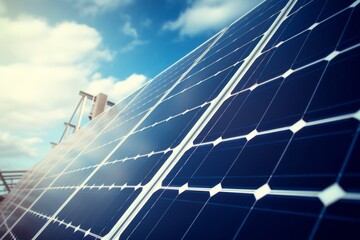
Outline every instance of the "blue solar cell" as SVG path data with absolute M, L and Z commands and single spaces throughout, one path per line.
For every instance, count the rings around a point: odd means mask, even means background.
M 204 159 L 196 159 L 197 161 L 201 160 L 201 164 L 196 170 L 188 181 L 189 185 L 191 186 L 212 187 L 216 185 L 221 182 L 225 174 L 226 174 L 241 151 L 245 143 L 242 139 L 237 141 L 234 141 L 221 143 L 214 147 Z M 191 162 L 192 158 L 188 161 Z M 175 179 L 178 177 L 176 175 Z
M 52 179 L 56 181 L 54 181 L 51 186 L 57 187 L 70 186 L 75 186 L 80 185 L 83 180 L 92 172 L 93 168 L 89 168 L 91 169 L 86 169 L 78 171 L 70 171 L 62 174 L 55 179 L 55 178 Z
M 223 138 L 227 138 L 241 135 L 245 135 L 256 129 L 257 126 L 262 117 L 271 103 L 273 98 L 279 87 L 283 79 L 279 78 L 267 84 L 259 86 L 250 93 L 245 101 L 241 106 L 229 125 L 228 126 L 224 124 L 223 127 L 226 128 L 223 135 L 222 134 Z M 218 124 L 222 124 L 220 121 L 222 120 L 221 118 Z
M 229 171 L 225 174 L 222 183 L 223 187 L 234 188 L 256 189 L 264 185 L 272 174 L 279 161 L 281 156 L 284 151 L 291 136 L 291 134 L 287 132 L 280 132 L 256 137 L 248 142 L 244 147 L 240 154 L 232 159 L 233 163 Z
M 341 238 L 347 239 L 351 239 L 357 235 L 358 229 L 360 223 L 359 219 L 360 213 L 360 206 L 358 201 L 355 202 L 351 201 L 342 200 L 328 207 L 321 221 L 314 237 L 318 239 Z
M 205 145 L 207 146 L 202 146 L 194 148 L 189 149 L 182 157 L 179 162 L 172 170 L 163 181 L 163 185 L 168 185 L 170 184 L 176 186 L 181 186 L 188 182 L 191 177 L 192 177 L 194 173 L 209 153 L 212 147 L 209 145 Z
M 272 54 L 273 54 L 274 50 L 271 50 L 259 56 L 251 66 L 250 68 L 241 79 L 240 81 L 235 88 L 232 93 L 234 94 L 247 89 L 254 85 L 259 79 L 261 75 L 263 70 L 266 66 L 271 58 Z
M 235 239 L 262 239 L 266 238 L 273 239 L 280 239 L 284 238 L 295 239 L 305 239 L 309 238 L 313 226 L 316 222 L 316 216 L 308 214 L 304 214 L 301 212 L 292 212 L 270 209 L 255 208 L 251 212 L 243 226 L 241 228 Z M 302 203 L 304 208 L 306 208 L 306 205 Z
M 360 7 L 359 5 L 353 9 L 352 12 L 349 22 L 348 22 L 344 33 L 341 39 L 341 41 L 338 47 L 339 51 L 347 48 L 360 42 L 360 30 L 358 26 L 358 24 L 360 21 Z
M 181 139 L 182 135 L 187 133 L 192 126 L 198 119 L 202 113 L 205 109 L 201 108 L 200 110 L 198 109 L 189 112 L 185 114 L 172 119 L 171 120 L 135 133 L 128 138 L 116 151 L 114 155 L 118 159 L 122 159 L 126 157 L 134 157 L 138 155 L 148 154 L 152 152 L 163 151 L 169 148 L 177 147 L 176 146 L 182 138 Z M 139 146 L 143 146 L 140 149 Z
M 291 68 L 292 68 L 294 61 L 303 45 L 307 37 L 308 33 L 306 32 L 299 35 L 290 40 L 285 42 L 279 47 L 274 50 L 273 54 L 266 55 L 269 57 L 269 60 L 264 67 L 264 69 L 257 69 L 257 71 L 261 71 L 259 78 L 258 83 L 263 82 L 266 80 L 276 77 L 284 73 Z
M 107 155 L 116 145 L 116 142 L 111 142 L 110 144 L 108 143 L 104 143 L 104 145 L 100 148 L 95 151 L 95 147 L 93 150 L 88 149 L 90 150 L 87 152 L 86 151 L 76 158 L 76 160 L 71 163 L 70 164 L 67 168 L 66 170 L 69 171 L 77 170 L 81 168 L 92 166 L 101 162 Z
M 17 222 L 21 216 L 21 215 L 25 213 L 25 211 L 21 208 L 18 208 L 14 209 L 10 209 L 15 211 L 11 211 L 11 215 L 10 213 L 6 222 L 8 226 L 12 226 L 15 222 Z M 12 206 L 14 206 L 13 204 Z
M 46 220 L 38 216 L 28 213 L 26 213 L 21 219 L 14 227 L 12 231 L 12 233 L 16 238 L 17 239 L 31 239 L 46 222 Z
M 98 170 L 95 175 L 91 178 L 87 184 L 91 186 L 94 184 L 99 185 L 103 184 L 109 186 L 113 184 L 117 186 L 121 186 L 125 184 L 135 186 L 139 184 L 145 185 L 153 176 L 153 175 L 159 168 L 168 157 L 169 157 L 170 153 L 165 154 L 155 154 L 151 156 L 146 156 L 137 158 L 127 159 L 109 159 L 109 164 L 105 165 Z
M 151 232 L 153 227 L 155 226 L 162 216 L 163 213 L 168 209 L 172 202 L 172 198 L 173 200 L 176 196 L 178 194 L 174 191 L 157 191 L 146 204 L 142 209 L 142 212 L 136 216 L 136 221 L 133 221 L 130 226 L 125 231 L 122 237 L 126 239 L 132 238 L 133 239 L 145 239 L 150 232 Z M 136 227 L 138 231 L 134 232 Z M 147 212 L 151 209 L 151 213 Z M 163 198 L 159 198 L 160 195 Z
M 281 0 L 279 1 L 267 1 L 263 3 L 255 9 L 249 13 L 249 14 L 238 20 L 231 26 L 230 27 L 228 31 L 229 35 L 236 33 L 242 35 L 249 31 L 252 27 L 257 26 L 277 13 L 286 5 L 287 1 Z M 223 38 L 226 39 L 226 37 Z
M 294 69 L 305 65 L 317 60 L 321 59 L 325 57 L 335 50 L 349 17 L 351 11 L 347 10 L 324 22 L 323 22 L 311 31 L 296 60 L 294 64 Z M 318 51 L 314 51 L 315 48 Z
M 52 189 L 45 192 L 43 196 L 36 203 L 31 209 L 36 212 L 40 212 L 45 215 L 50 216 L 54 213 L 56 212 L 56 211 L 61 205 L 70 195 L 74 190 L 75 189 L 68 189 L 56 190 Z
M 79 226 L 82 230 L 87 230 L 91 228 L 91 232 L 102 236 L 107 233 L 116 222 L 117 220 L 123 213 L 141 190 L 127 189 L 120 190 L 118 189 L 83 189 L 76 195 L 58 215 L 58 219 L 68 223 L 72 223 L 73 226 Z
M 139 129 L 160 121 L 165 120 L 170 117 L 175 116 L 187 110 L 193 109 L 205 103 L 210 101 L 217 96 L 224 86 L 232 76 L 234 73 L 234 68 L 230 68 L 222 72 L 217 75 L 209 75 L 203 83 L 187 88 L 184 85 L 180 84 L 179 89 L 182 89 L 179 93 L 167 99 L 160 104 L 142 124 Z M 186 89 L 183 93 L 182 91 L 182 90 Z
M 31 192 L 31 190 L 24 190 L 22 196 L 18 198 L 21 199 L 23 199 L 21 203 L 21 207 L 22 206 L 26 208 L 29 208 L 30 206 L 35 200 L 42 192 L 43 191 L 37 188 L 33 188 Z
M 307 37 L 308 33 L 306 32 L 292 39 L 283 43 L 283 44 L 276 48 L 263 52 L 261 56 L 257 58 L 254 63 L 241 80 L 236 87 L 233 92 L 234 93 L 244 89 L 249 88 L 256 83 L 260 83 L 271 79 L 280 76 L 293 67 L 294 60 L 295 60 Z
M 254 200 L 252 197 L 247 196 L 222 193 L 219 194 L 209 199 L 205 206 L 197 218 L 195 219 L 193 224 L 186 234 L 184 235 L 184 239 L 198 239 L 202 238 L 211 239 L 232 239 L 235 235 L 237 230 L 246 217 Z
M 344 167 L 344 170 L 341 175 L 340 185 L 347 191 L 352 192 L 359 192 L 360 190 L 360 182 L 359 180 L 360 176 L 359 171 L 360 173 L 360 164 L 358 159 L 360 159 L 360 147 L 359 130 L 358 130 L 355 136 L 349 149 L 348 155 L 347 155 L 345 160 L 346 164 Z
M 262 18 L 263 21 L 258 24 L 252 22 L 246 26 L 249 29 L 244 29 L 233 34 L 232 37 L 234 36 L 238 37 L 237 44 L 238 47 L 243 45 L 248 42 L 252 41 L 253 39 L 257 38 L 263 34 L 266 30 L 268 30 L 271 25 L 274 21 L 278 14 L 274 14 L 274 15 L 268 18 Z
M 68 227 L 64 225 L 60 225 L 56 223 L 51 223 L 44 231 L 41 235 L 40 238 L 50 236 L 52 240 L 56 240 L 71 239 L 71 240 L 76 239 L 80 239 L 89 240 L 100 239 L 90 235 L 85 236 L 84 232 L 78 231 L 75 232 L 73 228 Z
M 320 213 L 323 207 L 323 205 L 319 199 L 315 198 L 309 198 L 292 196 L 272 195 L 268 195 L 258 201 L 254 207 L 255 209 L 271 211 L 271 210 L 284 212 L 293 213 L 297 215 L 307 215 L 317 217 Z
M 348 7 L 354 2 L 357 0 L 352 0 L 334 1 L 328 0 L 324 6 L 324 7 L 320 15 L 318 20 L 321 21 L 341 11 L 342 11 Z
M 309 120 L 319 119 L 355 112 L 360 109 L 360 98 L 358 88 L 359 84 L 358 80 L 360 76 L 360 72 L 358 70 L 358 63 L 360 60 L 360 49 L 358 48 L 351 51 L 341 54 L 331 61 L 324 74 L 312 100 L 305 116 L 305 120 Z
M 169 193 L 165 192 L 157 201 L 156 208 L 162 209 L 160 216 L 159 215 L 160 212 L 156 212 L 152 209 L 147 215 L 146 218 L 139 227 L 145 228 L 138 231 L 132 236 L 130 236 L 130 239 L 158 239 L 162 238 L 169 239 L 176 239 L 182 236 L 190 226 L 193 220 L 204 205 L 209 196 L 207 193 L 184 193 L 180 195 Z M 144 224 L 150 224 L 151 228 L 148 227 Z M 182 218 L 179 218 L 180 214 Z M 149 230 L 146 232 L 143 230 Z
M 294 189 L 321 190 L 336 182 L 339 173 L 345 158 L 347 154 L 355 132 L 359 123 L 354 120 L 347 120 L 338 122 L 308 127 L 295 134 L 280 161 L 270 181 L 270 187 L 277 189 Z
M 260 123 L 257 129 L 260 131 L 269 130 L 292 125 L 302 118 L 307 106 L 322 75 L 326 66 L 326 62 L 321 62 L 306 68 L 305 68 L 294 73 L 285 79 L 263 118 Z
M 241 105 L 240 103 L 243 103 L 246 99 L 246 98 L 249 93 L 250 92 L 246 92 L 246 93 L 233 96 L 226 100 L 220 108 L 210 120 L 208 123 L 197 137 L 194 142 L 195 144 L 205 141 L 203 142 L 211 141 L 215 140 L 221 136 L 223 132 L 223 125 L 221 124 L 217 124 L 220 118 L 222 118 L 222 123 L 227 122 L 227 126 L 229 122 L 230 123 L 233 118 L 233 113 L 238 110 Z M 232 104 L 233 101 L 236 101 L 237 103 Z
M 289 16 L 293 14 L 293 13 L 298 11 L 301 8 L 314 1 L 315 0 L 297 0 L 295 5 L 294 6 L 291 10 L 289 14 Z
M 328 1 L 326 0 L 313 0 L 315 1 L 311 1 L 308 3 L 303 5 L 303 8 L 301 8 L 296 12 L 295 12 L 286 20 L 290 22 L 289 23 L 283 33 L 280 28 L 278 32 L 279 34 L 280 32 L 281 36 L 279 39 L 276 35 L 273 37 L 279 41 L 277 42 L 286 40 L 306 30 L 311 26 L 318 21 L 319 15 L 320 11 L 321 12 L 324 7 L 324 4 Z

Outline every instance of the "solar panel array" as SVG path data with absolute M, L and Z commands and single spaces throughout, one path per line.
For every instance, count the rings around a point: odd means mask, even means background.
M 224 29 L 109 110 L 88 124 L 75 135 L 57 146 L 27 174 L 1 205 L 0 226 L 1 239 L 113 239 L 252 239 L 269 238 L 273 239 L 354 238 L 360 225 L 360 143 L 359 137 L 360 104 L 359 71 L 360 55 L 359 0 L 289 0 L 267 0 Z

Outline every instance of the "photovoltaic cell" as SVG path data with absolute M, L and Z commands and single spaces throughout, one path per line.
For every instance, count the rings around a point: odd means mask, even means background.
M 52 210 L 58 210 L 69 195 L 61 192 L 57 193 L 56 190 L 68 189 L 74 196 L 75 191 L 94 170 L 102 159 L 104 159 L 116 145 L 124 136 L 119 138 L 119 132 L 116 128 L 124 128 L 123 123 L 135 116 L 136 121 L 131 121 L 134 126 L 140 118 L 144 116 L 149 109 L 146 107 L 149 101 L 146 97 L 141 101 L 137 101 L 136 99 L 142 96 L 141 93 L 146 93 L 146 90 L 154 85 L 164 85 L 160 82 L 171 77 L 175 81 L 193 62 L 199 56 L 209 43 L 205 43 L 205 44 L 189 55 L 182 60 L 185 63 L 179 62 L 165 72 L 166 78 L 161 75 L 149 84 L 134 97 L 135 101 L 133 100 L 127 103 L 124 111 L 124 106 L 121 107 L 123 115 L 119 115 L 119 109 L 117 112 L 118 117 L 105 127 L 110 128 L 114 128 L 109 132 L 103 131 L 96 139 L 77 155 L 74 160 L 70 159 L 65 167 L 66 171 L 61 168 L 58 168 L 63 171 L 59 175 L 51 176 L 49 177 L 54 179 L 50 186 L 45 189 L 46 193 L 41 195 L 42 196 L 38 199 L 40 209 L 36 209 L 37 212 L 41 212 L 41 202 L 52 202 Z M 49 220 L 51 216 L 55 214 L 55 211 L 48 211 L 42 215 Z M 54 201 L 58 194 L 62 194 L 66 198 L 62 201 Z M 151 101 L 156 101 L 162 96 L 160 90 L 157 94 Z M 170 84 L 166 87 L 162 86 L 163 94 L 172 86 Z M 78 194 L 86 190 L 86 185 L 80 190 Z M 132 129 L 131 125 L 125 125 L 125 129 Z M 86 151 L 86 149 L 93 149 L 97 147 L 96 151 Z M 116 139 L 111 138 L 114 132 L 117 137 Z M 97 183 L 97 189 L 101 189 L 100 183 Z M 118 190 L 116 187 L 113 192 L 118 194 Z M 121 120 L 121 124 L 116 125 L 119 120 Z M 77 223 L 77 219 L 74 219 L 74 224 Z M 188 119 L 183 122 L 188 124 Z M 62 212 L 67 212 L 67 207 Z M 145 111 L 139 111 L 142 107 Z M 74 211 L 71 207 L 69 211 Z M 166 75 L 169 70 L 171 73 Z M 138 110 L 134 112 L 133 109 L 137 109 Z M 72 202 L 68 203 L 70 207 Z M 128 192 L 128 189 L 123 190 Z M 78 198 L 75 197 L 76 202 Z M 143 161 L 137 161 L 141 163 Z M 36 204 L 32 207 L 36 207 Z
M 358 225 L 358 215 L 348 212 L 345 206 L 351 206 L 357 209 L 358 202 L 347 199 L 343 184 L 339 180 L 348 157 L 352 160 L 351 152 L 355 148 L 359 124 L 354 114 L 360 109 L 356 104 L 360 94 L 351 91 L 357 84 L 353 82 L 344 85 L 339 81 L 351 81 L 356 78 L 357 71 L 352 67 L 356 62 L 357 50 L 350 50 L 333 58 L 324 59 L 337 50 L 343 32 L 353 9 L 344 9 L 331 3 L 331 7 L 320 1 L 311 1 L 293 11 L 284 23 L 287 28 L 281 27 L 275 35 L 278 39 L 270 41 L 273 47 L 266 47 L 262 53 L 240 81 L 233 93 L 224 103 L 198 136 L 193 147 L 186 152 L 163 182 L 163 189 L 154 194 L 122 235 L 125 238 L 136 239 L 140 238 L 155 239 L 160 236 L 172 238 L 193 239 L 203 237 L 251 239 L 258 238 L 290 238 L 303 239 L 314 237 L 327 238 L 337 236 L 352 236 Z M 336 59 L 341 57 L 348 60 L 343 65 L 350 69 L 343 74 L 344 68 L 337 74 L 326 74 L 332 64 L 342 67 Z M 311 119 L 307 115 L 315 115 L 310 106 L 316 103 L 316 96 L 324 99 L 323 105 L 318 104 L 315 111 L 323 113 Z M 332 79 L 340 85 L 329 85 L 327 94 L 320 89 L 321 84 Z M 314 15 L 312 22 L 300 21 L 304 16 L 310 13 Z M 312 29 L 305 30 L 318 20 L 322 22 Z M 315 11 L 315 6 L 321 9 L 325 6 L 326 12 Z M 328 207 L 328 200 L 337 202 Z M 299 20 L 295 20 L 295 14 L 299 14 Z M 174 232 L 164 230 L 174 228 Z
M 137 122 L 139 119 L 145 115 L 148 108 L 138 114 L 132 110 L 146 107 L 149 101 L 144 97 L 141 101 L 135 100 L 142 97 L 141 93 L 143 93 L 153 85 L 162 85 L 161 81 L 167 80 L 172 76 L 174 82 L 186 69 L 186 66 L 190 66 L 193 62 L 199 56 L 209 43 L 205 44 L 179 62 L 162 74 L 167 76 L 165 77 L 161 75 L 136 93 L 134 93 L 132 98 L 129 97 L 119 104 L 115 106 L 112 110 L 107 113 L 111 119 L 110 124 L 100 120 L 93 128 L 101 124 L 100 128 L 113 128 L 109 132 L 104 131 L 97 136 L 91 136 L 96 139 L 89 144 L 88 138 L 82 143 L 85 145 L 77 144 L 75 149 L 71 149 L 66 159 L 61 159 L 60 166 L 56 166 L 55 171 L 51 171 L 51 175 L 42 180 L 51 184 L 43 186 L 43 189 L 31 188 L 38 198 L 32 202 L 36 206 L 36 202 L 52 202 L 52 211 L 47 211 L 43 216 L 48 220 L 63 203 L 69 195 L 62 191 L 57 194 L 56 189 L 71 188 L 67 191 L 71 193 L 75 192 L 76 188 L 83 182 L 100 162 L 105 158 L 121 139 L 121 135 L 124 128 L 129 131 Z M 124 126 L 128 119 L 135 118 L 137 121 L 128 121 L 131 125 L 128 124 Z M 57 196 L 62 195 L 63 201 L 56 201 Z M 172 85 L 166 87 L 162 86 L 163 93 Z M 37 205 L 41 208 L 35 210 L 42 213 L 41 204 Z M 162 94 L 158 94 L 153 101 L 160 98 Z M 95 128 L 93 135 L 100 131 Z M 40 229 L 34 229 L 35 234 Z M 120 111 L 124 115 L 119 115 Z M 122 130 L 119 132 L 117 128 Z M 96 151 L 92 151 L 95 147 Z M 121 122 L 120 125 L 116 122 Z M 42 226 L 41 224 L 36 226 Z M 91 149 L 90 151 L 86 149 Z
M 243 17 L 239 19 L 106 112 L 88 124 L 72 137 L 59 145 L 25 177 L 1 204 L 0 231 L 4 239 L 95 239 L 99 238 L 144 239 L 249 239 L 266 238 L 289 239 L 349 238 L 356 236 L 359 223 L 359 119 L 358 63 L 359 59 L 359 1 L 304 0 L 292 1 L 270 1 L 265 1 Z

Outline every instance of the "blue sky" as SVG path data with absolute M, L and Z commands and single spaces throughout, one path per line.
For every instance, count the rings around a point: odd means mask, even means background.
M 81 89 L 95 95 L 100 92 L 107 93 L 114 102 L 118 101 L 193 49 L 222 28 L 254 7 L 261 0 L 93 0 L 0 0 L 0 110 L 2 114 L 0 121 L 0 169 L 28 169 L 43 157 L 51 148 L 49 142 L 58 140 L 64 130 L 62 123 L 69 118 L 79 99 L 78 93 Z

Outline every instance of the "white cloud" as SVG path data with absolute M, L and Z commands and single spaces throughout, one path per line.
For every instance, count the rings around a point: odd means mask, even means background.
M 148 43 L 148 41 L 141 40 L 139 37 L 138 31 L 134 28 L 130 22 L 131 21 L 126 21 L 122 28 L 121 29 L 124 34 L 132 38 L 132 41 L 130 42 L 120 49 L 120 52 L 128 52 L 133 50 L 138 46 L 140 46 Z
M 69 114 L 76 103 L 78 91 L 87 87 L 89 77 L 97 70 L 99 62 L 111 60 L 111 53 L 101 46 L 102 38 L 96 30 L 88 26 L 66 21 L 56 26 L 49 26 L 45 21 L 32 18 L 13 20 L 0 18 L 0 68 L 0 110 L 3 114 L 0 123 L 2 127 L 10 130 L 17 129 L 41 128 L 50 126 Z
M 76 5 L 75 5 L 83 14 L 88 15 L 96 15 L 100 13 L 117 9 L 119 7 L 128 5 L 134 2 L 132 1 L 134 0 L 76 0 Z
M 138 33 L 136 29 L 132 26 L 130 22 L 127 21 L 123 26 L 122 28 L 122 32 L 126 35 L 136 39 L 137 37 L 138 39 Z
M 15 136 L 12 135 L 8 132 L 0 132 L 0 153 L 1 151 L 0 159 L 3 158 L 11 158 L 24 156 L 27 157 L 33 157 L 37 156 L 38 153 L 36 147 L 37 144 L 42 143 L 42 139 L 34 137 L 28 138 L 22 138 Z
M 196 0 L 192 1 L 189 1 L 190 5 L 176 20 L 167 22 L 163 26 L 163 30 L 176 30 L 180 31 L 180 35 L 185 36 L 183 35 L 193 36 L 204 32 L 218 30 L 224 27 L 232 21 L 236 19 L 260 2 L 260 0 Z
M 90 90 L 94 95 L 103 92 L 110 95 L 111 100 L 117 100 L 140 86 L 145 80 L 146 76 L 134 74 L 124 81 L 119 83 L 115 77 L 106 77 L 100 78 L 99 67 L 104 61 L 110 61 L 113 57 L 111 52 L 103 46 L 101 36 L 94 28 L 73 22 L 64 22 L 54 26 L 50 25 L 45 21 L 30 17 L 19 19 L 8 19 L 0 16 L 0 111 L 2 115 L 0 119 L 1 132 L 0 155 L 4 156 L 32 157 L 36 155 L 36 144 L 44 137 L 43 133 L 52 129 L 58 129 L 70 116 L 80 98 L 78 94 L 79 90 Z M 35 138 L 22 138 L 28 133 Z M 99 77 L 92 79 L 94 75 Z
M 86 25 L 80 24 L 73 22 L 64 22 L 56 26 L 50 26 L 43 20 L 28 17 L 20 19 L 14 21 L 6 18 L 0 18 L 0 37 L 0 52 L 2 53 L 0 57 L 0 65 L 6 65 L 16 63 L 48 64 L 66 65 L 81 64 L 86 67 L 98 60 L 111 60 L 111 53 L 105 49 L 101 49 L 101 36 L 96 30 Z
M 148 43 L 148 41 L 145 41 L 137 39 L 133 39 L 133 40 L 120 49 L 120 52 L 125 53 L 123 52 L 128 52 L 133 50 L 138 46 L 144 45 Z
M 152 24 L 152 23 L 151 19 L 147 19 L 149 18 L 146 19 L 141 22 L 141 23 L 144 27 L 149 28 Z
M 94 95 L 100 92 L 106 93 L 111 100 L 118 101 L 125 97 L 130 93 L 134 91 L 144 84 L 147 79 L 147 77 L 141 74 L 133 74 L 124 80 L 119 80 L 113 77 L 103 78 L 97 74 L 87 87 L 86 92 Z
M 5 4 L 5 3 L 0 0 L 0 15 L 4 14 L 7 10 L 7 8 Z

